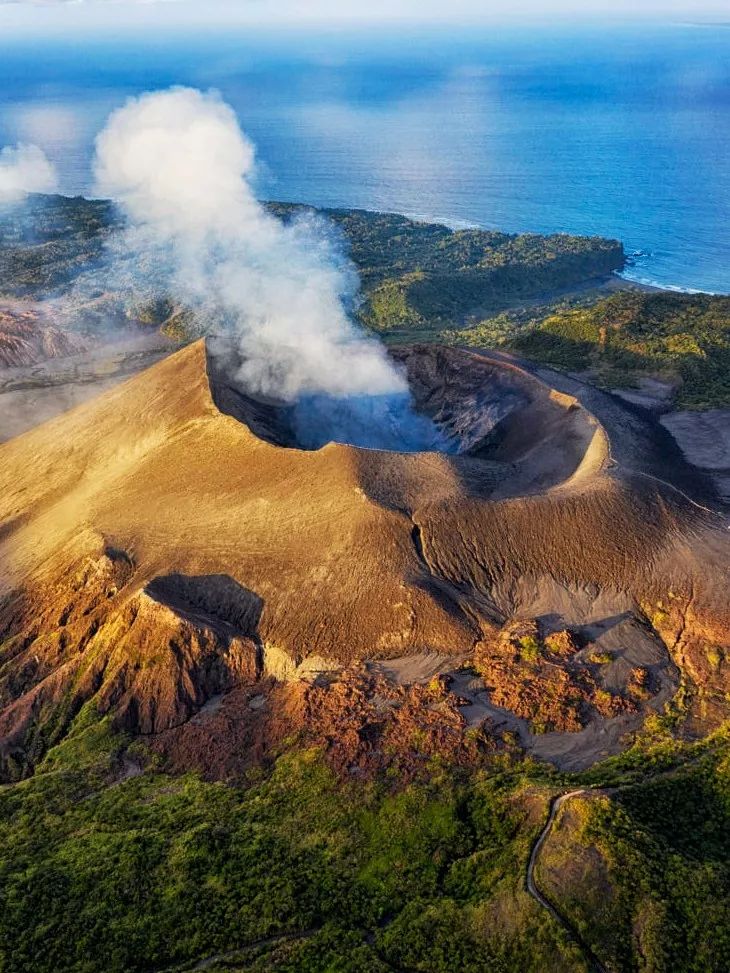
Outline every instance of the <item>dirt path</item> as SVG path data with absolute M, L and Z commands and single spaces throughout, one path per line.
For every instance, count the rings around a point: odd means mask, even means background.
M 222 964 L 238 965 L 249 962 L 252 951 L 264 949 L 286 943 L 307 939 L 319 931 L 317 926 L 298 933 L 286 933 L 257 940 L 231 951 L 218 953 L 180 966 L 166 968 L 162 973 L 195 973 L 195 971 L 211 970 Z
M 681 496 L 688 502 L 695 507 L 716 517 L 721 517 L 725 520 L 722 514 L 717 510 L 704 505 L 694 500 L 686 493 L 678 487 L 668 481 L 649 473 L 636 470 L 627 470 L 627 472 L 633 473 L 656 482 L 663 486 L 672 490 Z M 726 525 L 729 530 L 730 525 Z
M 535 869 L 540 852 L 551 831 L 557 815 L 562 805 L 572 798 L 589 793 L 584 789 L 578 789 L 559 795 L 552 799 L 548 818 L 533 847 L 528 862 L 526 872 L 526 887 L 528 892 L 563 928 L 582 951 L 593 973 L 607 973 L 606 969 L 592 951 L 569 920 L 562 915 L 558 911 L 540 891 L 535 880 Z

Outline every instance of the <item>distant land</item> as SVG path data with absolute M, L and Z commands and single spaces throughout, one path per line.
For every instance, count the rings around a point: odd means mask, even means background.
M 321 210 L 342 235 L 342 244 L 360 275 L 362 302 L 355 312 L 360 322 L 390 343 L 439 340 L 454 344 L 502 348 L 559 368 L 579 369 L 602 387 L 637 388 L 646 380 L 660 380 L 678 406 L 696 409 L 729 406 L 730 297 L 664 291 L 619 277 L 628 262 L 621 242 L 597 237 L 518 235 L 479 230 L 453 230 L 438 224 L 420 223 L 399 215 L 358 210 Z M 118 282 L 98 294 L 98 271 L 89 276 L 89 268 L 104 264 L 105 247 L 120 223 L 108 201 L 61 196 L 34 196 L 21 208 L 0 215 L 0 294 L 10 301 L 44 301 L 62 294 L 57 314 L 73 314 L 64 327 L 74 341 L 88 340 L 115 327 L 156 330 L 177 341 L 206 334 L 213 322 L 192 318 L 172 295 L 144 297 L 149 284 L 122 291 Z M 302 205 L 270 203 L 271 212 L 287 220 L 308 209 Z M 6 345 L 5 364 L 21 363 L 22 327 L 15 342 Z M 26 322 L 34 310 L 26 303 Z
M 730 261 L 730 172 L 719 161 L 730 157 L 729 113 L 730 37 L 727 30 L 645 21 L 640 25 L 562 23 L 543 30 L 500 31 L 414 30 L 407 45 L 380 33 L 340 32 L 297 39 L 294 33 L 271 42 L 239 33 L 133 39 L 121 37 L 100 45 L 82 37 L 55 47 L 53 57 L 39 57 L 37 40 L 5 44 L 0 62 L 0 145 L 36 140 L 58 170 L 63 193 L 84 194 L 92 184 L 93 141 L 104 118 L 130 96 L 176 84 L 219 89 L 258 149 L 257 193 L 262 198 L 307 202 L 325 208 L 343 207 L 401 213 L 427 222 L 520 232 L 594 234 L 621 240 L 632 262 L 625 275 L 648 284 L 726 294 Z
M 452 230 L 444 226 L 414 221 L 403 216 L 359 210 L 324 210 L 319 211 L 341 230 L 349 255 L 359 271 L 368 307 L 361 312 L 362 319 L 378 331 L 411 328 L 425 320 L 433 329 L 441 322 L 453 322 L 486 307 L 492 309 L 513 303 L 517 299 L 574 287 L 623 269 L 627 262 L 621 242 L 595 237 L 504 233 L 480 230 Z M 47 298 L 83 278 L 90 262 L 103 257 L 103 247 L 120 223 L 110 202 L 74 197 L 35 195 L 20 206 L 0 214 L 0 288 L 9 297 Z M 271 213 L 287 220 L 309 209 L 301 204 L 269 203 Z
M 425 342 L 498 351 L 541 367 L 563 370 L 657 414 L 690 459 L 706 471 L 720 497 L 730 498 L 730 445 L 724 432 L 730 421 L 730 297 L 678 293 L 635 283 L 619 276 L 628 262 L 621 242 L 602 238 L 455 230 L 393 214 L 353 210 L 323 210 L 360 276 L 362 302 L 353 310 L 361 324 L 392 346 Z M 192 314 L 171 295 L 159 295 L 136 269 L 134 280 L 120 281 L 118 272 L 99 289 L 107 246 L 121 225 L 109 201 L 39 194 L 0 215 L 0 360 L 7 368 L 0 376 L 0 400 L 4 405 L 0 441 L 93 395 L 169 353 L 177 345 L 215 331 L 216 321 Z M 270 203 L 271 212 L 287 220 L 310 209 L 300 204 Z

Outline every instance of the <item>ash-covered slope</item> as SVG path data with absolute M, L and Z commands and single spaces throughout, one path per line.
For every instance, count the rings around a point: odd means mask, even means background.
M 469 660 L 490 680 L 526 745 L 547 756 L 583 748 L 612 719 L 616 737 L 651 705 L 665 702 L 676 683 L 667 647 L 688 678 L 705 689 L 705 715 L 726 691 L 722 666 L 710 672 L 707 647 L 728 644 L 728 536 L 719 520 L 660 483 L 609 469 L 606 438 L 594 419 L 575 402 L 519 371 L 462 352 L 419 348 L 401 352 L 418 405 L 468 448 L 461 454 L 379 452 L 334 443 L 317 450 L 298 450 L 269 408 L 235 396 L 198 342 L 98 398 L 0 447 L 0 735 L 3 756 L 28 768 L 89 699 L 131 731 L 168 737 L 219 695 L 259 685 L 264 699 L 272 683 L 379 659 L 395 680 L 421 670 L 402 661 L 439 656 L 444 670 Z M 570 627 L 574 641 L 544 642 L 547 664 L 561 668 L 560 691 L 567 701 L 535 744 L 537 715 L 515 689 L 546 671 L 510 634 L 515 619 L 537 618 L 536 643 Z M 637 705 L 607 705 L 601 691 L 622 699 L 638 667 L 646 685 Z M 464 713 L 496 715 L 481 689 Z M 589 662 L 595 646 L 614 653 L 609 666 Z M 578 692 L 582 709 L 565 709 Z
M 49 359 L 60 358 L 89 348 L 89 343 L 83 336 L 59 327 L 53 322 L 45 319 L 43 313 L 34 306 L 18 303 L 0 305 L 0 368 L 9 368 L 30 365 Z

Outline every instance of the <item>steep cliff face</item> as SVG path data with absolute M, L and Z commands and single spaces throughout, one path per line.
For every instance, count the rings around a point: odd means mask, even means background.
M 239 700 L 263 696 L 263 704 L 244 708 L 246 727 L 270 714 L 283 680 L 320 687 L 295 712 L 331 711 L 332 703 L 358 693 L 371 703 L 363 725 L 375 724 L 379 689 L 364 690 L 354 673 L 379 661 L 439 657 L 438 673 L 473 663 L 492 683 L 497 723 L 511 707 L 528 747 L 538 729 L 548 730 L 548 758 L 579 730 L 630 712 L 642 719 L 649 706 L 661 706 L 681 676 L 696 687 L 697 717 L 712 723 L 724 713 L 730 624 L 726 599 L 730 548 L 723 522 L 665 484 L 612 467 L 604 432 L 585 410 L 520 372 L 457 351 L 414 349 L 402 354 L 419 406 L 456 435 L 476 430 L 463 454 L 397 454 L 334 444 L 308 451 L 268 441 L 249 428 L 239 399 L 223 413 L 202 342 L 180 352 L 123 385 L 0 447 L 0 747 L 8 770 L 27 772 L 88 701 L 126 730 L 156 738 L 193 725 L 174 745 L 180 754 L 216 707 L 232 727 Z M 550 688 L 553 656 L 548 639 L 563 630 L 577 633 L 578 662 L 560 661 L 566 705 L 538 728 L 546 713 L 525 710 L 514 680 L 532 679 L 537 694 Z M 537 619 L 539 658 L 516 663 L 498 629 L 522 619 Z M 654 689 L 631 691 L 632 670 L 644 667 L 659 680 Z M 578 682 L 586 692 L 588 716 L 569 701 Z M 606 668 L 588 657 L 600 652 L 612 655 Z M 471 694 L 471 712 L 478 712 L 484 698 Z M 395 683 L 428 681 L 419 677 L 398 676 Z M 448 699 L 445 709 L 460 713 L 458 700 Z M 291 725 L 314 727 L 312 715 Z M 682 672 L 672 676 L 669 653 Z
M 84 537 L 88 546 L 96 539 L 96 548 L 69 564 L 61 576 L 40 572 L 24 587 L 22 595 L 8 598 L 0 611 L 0 625 L 4 633 L 3 664 L 0 673 L 0 755 L 7 764 L 22 765 L 27 772 L 47 747 L 60 739 L 85 702 L 93 701 L 100 715 L 111 714 L 117 727 L 138 734 L 152 735 L 185 722 L 213 697 L 241 685 L 252 684 L 260 677 L 261 654 L 256 635 L 258 599 L 227 578 L 158 578 L 140 590 L 135 584 L 135 565 L 127 553 L 107 547 L 102 538 Z

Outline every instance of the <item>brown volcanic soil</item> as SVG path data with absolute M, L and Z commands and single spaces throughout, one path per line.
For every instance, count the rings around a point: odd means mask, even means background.
M 0 447 L 0 741 L 8 767 L 29 769 L 88 699 L 126 728 L 158 741 L 175 766 L 187 760 L 224 774 L 246 762 L 246 748 L 263 752 L 292 726 L 326 746 L 337 766 L 378 767 L 382 750 L 414 751 L 422 740 L 450 755 L 469 752 L 469 729 L 484 717 L 517 721 L 523 745 L 546 758 L 574 766 L 621 747 L 620 736 L 669 698 L 678 678 L 669 655 L 695 688 L 698 722 L 720 719 L 728 686 L 728 534 L 722 521 L 661 481 L 612 467 L 602 426 L 571 396 L 555 392 L 520 369 L 454 350 L 421 348 L 399 351 L 420 405 L 469 451 L 461 455 L 387 453 L 333 444 L 311 452 L 272 442 L 280 428 L 277 410 L 237 398 L 198 342 L 101 396 Z M 441 709 L 431 710 L 420 689 L 400 689 L 387 660 L 441 656 L 440 671 L 471 660 L 494 684 L 470 685 L 466 700 L 445 688 Z M 506 651 L 515 619 L 536 620 L 540 654 L 527 673 L 519 652 Z M 577 634 L 568 652 L 546 639 L 565 628 Z M 391 694 L 386 728 L 378 728 L 379 697 Z M 383 675 L 362 674 L 366 660 L 383 660 Z M 610 652 L 609 664 L 588 662 L 588 652 Z M 431 716 L 420 727 L 411 698 Z M 528 677 L 534 686 L 524 699 L 520 687 Z M 583 692 L 585 707 L 568 701 Z
M 0 306 L 0 368 L 25 366 L 49 359 L 59 358 L 84 350 L 88 347 L 88 341 L 82 336 L 54 326 L 37 306 L 18 302 Z
M 175 343 L 158 334 L 142 334 L 132 332 L 107 340 L 98 340 L 92 346 L 80 351 L 73 351 L 66 344 L 63 356 L 38 360 L 31 364 L 0 367 L 0 443 L 10 439 L 92 398 L 159 360 L 175 347 Z M 82 339 L 74 336 L 74 344 Z

